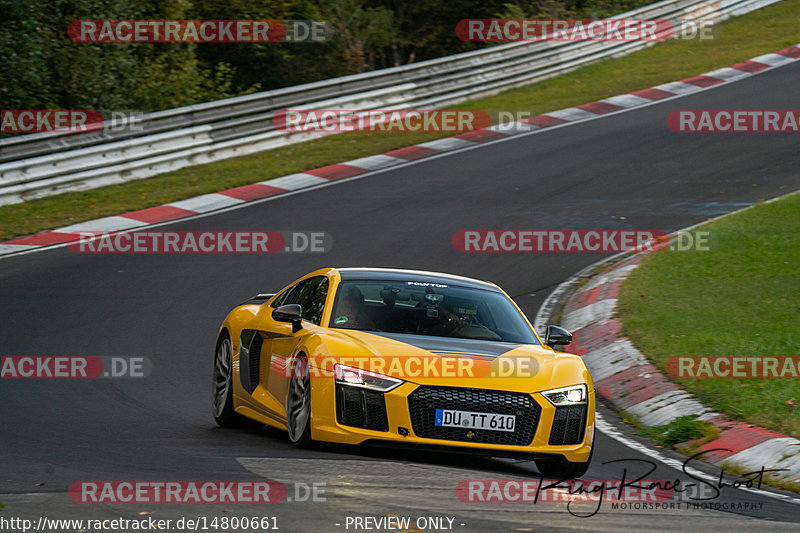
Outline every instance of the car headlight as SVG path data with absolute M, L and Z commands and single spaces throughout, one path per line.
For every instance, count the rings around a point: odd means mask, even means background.
M 546 398 L 555 406 L 559 406 L 585 404 L 587 400 L 587 388 L 585 384 L 546 391 L 540 393 Z
M 403 381 L 399 379 L 357 368 L 336 363 L 334 367 L 335 382 L 341 384 L 365 388 L 382 392 L 387 392 L 401 385 Z

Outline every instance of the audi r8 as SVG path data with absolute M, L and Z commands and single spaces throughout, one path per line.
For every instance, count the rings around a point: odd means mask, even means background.
M 591 460 L 595 430 L 595 393 L 590 374 L 580 357 L 553 349 L 571 342 L 571 334 L 558 326 L 548 326 L 543 342 L 514 300 L 495 284 L 454 275 L 410 270 L 367 268 L 325 268 L 305 275 L 277 293 L 260 294 L 232 310 L 222 323 L 216 343 L 213 371 L 213 415 L 220 426 L 232 426 L 248 418 L 287 431 L 290 442 L 304 448 L 318 441 L 346 444 L 416 447 L 492 456 L 532 459 L 545 476 L 576 477 L 585 474 Z

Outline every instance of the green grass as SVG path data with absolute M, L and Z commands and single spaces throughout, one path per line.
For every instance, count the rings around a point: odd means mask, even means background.
M 775 202 L 759 204 L 747 210 L 704 225 L 701 229 L 711 231 L 715 237 L 715 248 L 708 252 L 664 252 L 648 255 L 621 287 L 618 314 L 623 324 L 623 331 L 642 352 L 663 370 L 668 359 L 674 356 L 800 356 L 800 193 Z M 733 418 L 800 437 L 800 380 L 791 378 L 778 379 L 736 378 L 701 379 L 684 378 L 673 380 L 681 387 L 691 392 L 705 404 Z
M 0 241 L 86 220 L 154 206 L 232 187 L 239 186 L 423 142 L 444 136 L 436 133 L 359 133 L 338 135 L 279 149 L 182 169 L 152 178 L 78 193 L 69 193 L 0 208 Z M 494 96 L 463 103 L 455 107 L 462 109 L 482 109 L 488 111 L 526 111 L 539 114 L 688 77 L 797 44 L 800 39 L 797 29 L 800 24 L 800 0 L 785 0 L 777 4 L 725 22 L 721 29 L 721 38 L 713 41 L 675 41 L 663 43 L 626 57 L 603 61 L 563 76 Z
M 789 480 L 779 477 L 779 473 L 765 473 L 763 479 L 764 484 L 796 493 L 800 493 L 800 485 L 797 481 Z M 721 464 L 727 474 L 739 477 L 743 479 L 752 478 L 751 469 L 731 464 L 724 460 Z
M 650 438 L 658 446 L 668 448 L 672 448 L 679 444 L 695 440 L 702 439 L 702 442 L 709 442 L 718 437 L 719 433 L 716 427 L 705 421 L 697 420 L 696 415 L 679 417 L 667 424 L 662 426 L 642 427 L 636 431 L 641 435 Z

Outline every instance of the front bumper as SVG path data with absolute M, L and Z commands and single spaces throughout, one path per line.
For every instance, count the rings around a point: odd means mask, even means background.
M 351 415 L 343 425 L 341 404 L 342 390 L 338 391 L 333 379 L 319 378 L 312 385 L 312 438 L 321 441 L 354 445 L 362 444 L 395 447 L 415 446 L 419 448 L 490 456 L 534 459 L 561 457 L 571 462 L 586 462 L 593 446 L 595 401 L 594 389 L 590 386 L 585 413 L 580 422 L 580 432 L 576 433 L 575 413 L 566 413 L 563 408 L 558 409 L 539 393 L 521 393 L 457 387 L 436 387 L 406 383 L 382 395 L 386 413 L 385 422 L 375 425 L 375 399 L 371 397 L 365 407 L 374 414 L 363 418 L 371 422 L 365 425 L 381 430 L 350 426 L 356 423 Z M 516 414 L 519 421 L 514 433 L 479 430 L 472 431 L 462 430 L 433 431 L 432 424 L 420 424 L 420 410 L 438 408 L 443 407 L 436 403 L 445 396 L 454 400 L 481 398 L 486 400 L 482 407 L 482 412 Z M 431 389 L 442 389 L 448 394 L 430 394 Z M 457 404 L 446 408 L 460 409 Z M 469 396 L 463 391 L 474 391 Z M 526 412 L 531 416 L 519 417 Z

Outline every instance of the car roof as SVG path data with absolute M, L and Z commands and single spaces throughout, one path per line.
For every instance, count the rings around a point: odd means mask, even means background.
M 355 280 L 368 280 L 434 283 L 489 290 L 500 292 L 499 287 L 492 283 L 471 278 L 445 273 L 416 270 L 384 268 L 349 267 L 336 269 L 340 274 L 342 281 Z

